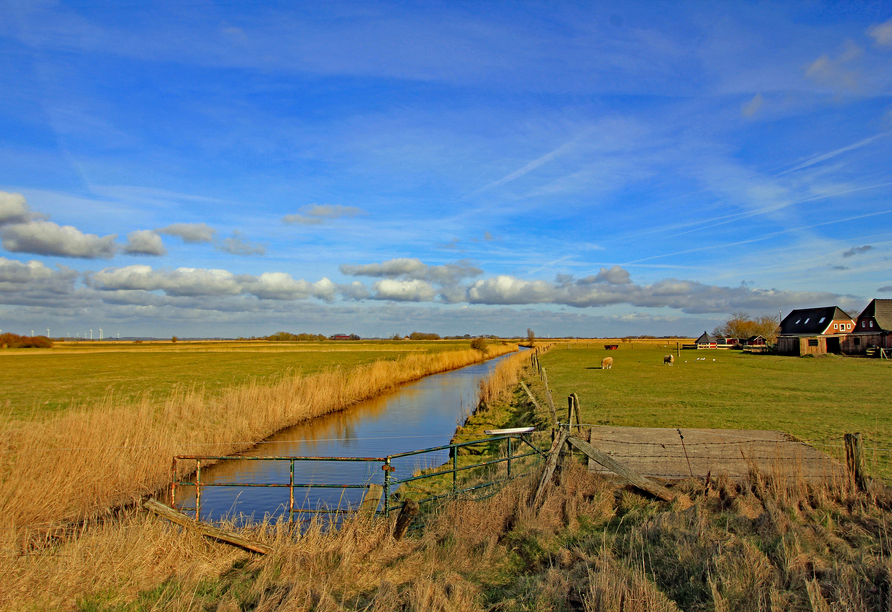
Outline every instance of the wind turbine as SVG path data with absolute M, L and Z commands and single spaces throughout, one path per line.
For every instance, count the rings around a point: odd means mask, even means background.
M 51 337 L 50 336 L 50 330 L 51 329 L 47 328 L 47 338 Z
M 100 342 L 103 338 L 103 331 L 101 327 L 99 330 Z
M 90 338 L 92 342 L 93 339 L 93 331 L 94 330 L 90 329 Z

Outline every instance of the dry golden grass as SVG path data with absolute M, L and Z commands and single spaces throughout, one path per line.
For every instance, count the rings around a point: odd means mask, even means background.
M 198 388 L 181 388 L 159 401 L 146 397 L 134 403 L 119 403 L 109 396 L 98 405 L 73 409 L 50 420 L 28 421 L 7 417 L 0 422 L 0 536 L 9 548 L 11 535 L 26 527 L 53 526 L 60 521 L 77 521 L 106 514 L 162 488 L 169 483 L 171 458 L 177 454 L 228 454 L 241 451 L 279 430 L 306 419 L 339 410 L 432 373 L 450 370 L 481 361 L 482 353 L 469 349 L 435 354 L 412 354 L 396 361 L 381 361 L 347 370 L 335 368 L 309 376 L 287 375 L 264 385 L 254 382 L 211 395 Z M 491 346 L 490 355 L 514 350 L 514 346 Z

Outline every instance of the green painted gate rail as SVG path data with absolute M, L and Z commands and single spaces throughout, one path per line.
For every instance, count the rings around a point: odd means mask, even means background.
M 527 434 L 502 435 L 394 454 L 382 457 L 246 456 L 178 455 L 173 458 L 171 470 L 170 504 L 176 508 L 178 490 L 182 487 L 195 487 L 195 506 L 179 510 L 194 511 L 196 520 L 200 520 L 202 489 L 209 487 L 264 488 L 289 488 L 288 517 L 293 521 L 295 514 L 342 514 L 355 512 L 357 508 L 341 509 L 340 504 L 335 508 L 300 508 L 295 506 L 295 489 L 368 489 L 371 482 L 349 484 L 295 483 L 295 463 L 300 462 L 363 462 L 369 464 L 380 464 L 383 472 L 383 508 L 375 512 L 389 517 L 390 512 L 402 506 L 394 495 L 399 486 L 451 475 L 451 485 L 440 486 L 442 493 L 433 494 L 416 501 L 420 504 L 430 503 L 440 499 L 452 497 L 493 486 L 527 474 L 530 464 L 521 460 L 532 457 L 543 458 L 548 450 L 538 448 Z M 280 483 L 230 482 L 210 483 L 202 482 L 203 463 L 218 463 L 224 461 L 289 461 L 289 481 Z M 445 451 L 449 451 L 449 462 L 433 468 L 429 468 L 405 478 L 398 478 L 392 474 L 396 471 L 395 460 Z M 487 445 L 506 440 L 507 450 L 503 456 L 471 464 L 460 464 L 459 455 L 475 446 Z M 459 474 L 473 470 L 483 470 L 490 466 L 498 466 L 504 463 L 506 467 L 504 475 L 487 481 L 484 474 L 467 487 L 459 480 Z M 178 475 L 179 461 L 196 461 L 194 480 L 182 480 Z M 527 470 L 517 474 L 517 469 Z M 523 449 L 524 444 L 531 449 Z

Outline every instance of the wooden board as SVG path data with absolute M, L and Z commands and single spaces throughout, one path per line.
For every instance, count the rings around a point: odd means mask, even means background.
M 755 466 L 760 472 L 790 479 L 800 478 L 811 482 L 846 478 L 845 466 L 823 453 L 778 431 L 760 430 L 681 429 L 684 445 L 677 429 L 671 428 L 605 427 L 592 427 L 591 445 L 609 455 L 619 463 L 647 477 L 672 480 L 694 477 L 703 479 L 709 472 L 714 477 L 723 474 L 735 479 L 744 477 Z M 594 461 L 589 461 L 589 471 L 606 474 L 612 473 Z

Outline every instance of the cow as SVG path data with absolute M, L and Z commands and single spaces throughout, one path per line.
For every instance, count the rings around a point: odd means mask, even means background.
M 612 369 L 613 364 L 614 360 L 612 357 L 604 357 L 606 358 L 602 359 L 601 365 L 601 369 L 603 370 L 608 369 Z
M 663 364 L 673 366 L 675 358 L 672 354 L 668 354 L 664 356 L 663 360 Z

